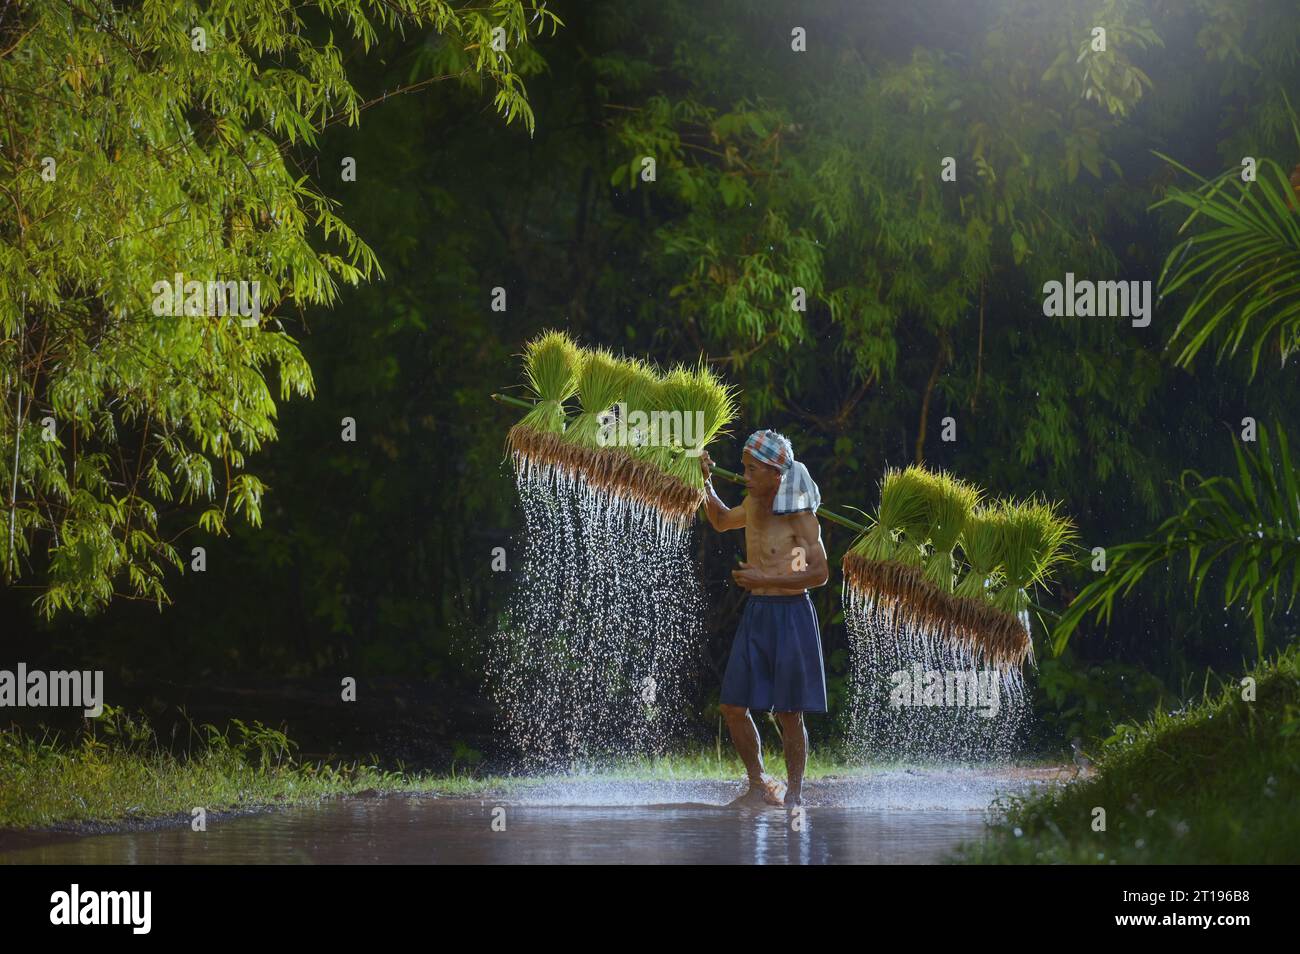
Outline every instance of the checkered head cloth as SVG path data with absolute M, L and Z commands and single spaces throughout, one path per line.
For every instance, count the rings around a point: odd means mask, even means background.
M 802 512 L 816 512 L 821 502 L 819 489 L 802 463 L 795 461 L 791 443 L 786 437 L 772 430 L 759 430 L 747 439 L 744 449 L 761 462 L 776 467 L 781 473 L 781 482 L 773 503 L 773 513 L 778 515 Z

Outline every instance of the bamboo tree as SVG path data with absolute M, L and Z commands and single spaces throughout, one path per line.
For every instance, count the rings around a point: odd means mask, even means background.
M 316 0 L 294 5 L 245 0 L 198 6 L 171 0 L 141 4 L 32 0 L 6 5 L 0 15 L 0 118 L 6 135 L 0 158 L 0 392 L 0 458 L 17 464 L 7 498 L 11 538 L 4 565 L 11 582 L 36 577 L 40 613 L 91 612 L 119 598 L 167 602 L 166 567 L 183 568 L 179 539 L 197 529 L 221 535 L 235 516 L 259 527 L 265 486 L 249 459 L 277 436 L 278 404 L 315 393 L 313 374 L 287 325 L 305 309 L 337 303 L 340 289 L 384 274 L 375 255 L 309 174 L 327 127 L 352 125 L 383 97 L 366 100 L 353 85 L 345 64 L 401 30 L 441 39 L 402 94 L 452 77 L 485 79 L 500 117 L 531 129 L 534 120 L 515 61 L 527 55 L 527 41 L 560 22 L 539 0 L 503 0 L 484 8 L 443 0 Z M 259 297 L 258 314 L 207 313 L 207 301 L 183 288 L 184 313 L 168 314 L 173 296 L 162 288 L 179 274 L 185 282 L 242 281 Z

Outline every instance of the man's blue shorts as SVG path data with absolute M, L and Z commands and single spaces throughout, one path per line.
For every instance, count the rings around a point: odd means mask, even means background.
M 752 710 L 786 712 L 827 712 L 827 698 L 818 620 L 809 595 L 805 593 L 800 595 L 765 596 L 752 594 L 748 596 L 723 678 L 720 703 L 747 707 Z

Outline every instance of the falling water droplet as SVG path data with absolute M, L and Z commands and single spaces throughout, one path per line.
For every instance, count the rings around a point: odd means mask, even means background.
M 1008 760 L 1017 749 L 1018 736 L 1029 714 L 1028 695 L 1021 670 L 1011 666 L 984 676 L 996 690 L 996 707 L 984 704 L 987 694 L 957 704 L 955 673 L 974 674 L 986 666 L 974 647 L 955 642 L 944 633 L 917 621 L 897 599 L 845 587 L 845 620 L 850 642 L 849 688 L 845 730 L 848 751 L 862 761 L 903 759 L 977 761 Z M 953 682 L 945 700 L 945 681 Z
M 690 523 L 666 518 L 656 508 L 594 488 L 575 474 L 516 458 L 516 481 L 524 517 L 523 561 L 515 588 L 488 652 L 487 682 L 497 705 L 500 730 L 528 770 L 566 766 L 592 768 L 611 759 L 664 754 L 685 729 L 677 717 L 690 699 L 702 638 L 702 592 L 690 553 Z

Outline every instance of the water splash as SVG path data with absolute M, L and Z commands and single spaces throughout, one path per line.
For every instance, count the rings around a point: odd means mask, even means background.
M 846 749 L 858 760 L 905 759 L 980 761 L 1009 760 L 1017 750 L 1030 708 L 1023 672 L 1014 666 L 992 671 L 966 647 L 956 646 L 930 631 L 902 619 L 898 603 L 844 587 L 845 621 L 850 643 L 849 703 L 845 719 Z M 973 696 L 957 690 L 956 673 L 966 678 L 983 671 L 984 691 Z
M 522 558 L 514 591 L 488 652 L 487 677 L 498 712 L 499 730 L 527 770 L 559 766 L 585 770 L 618 758 L 663 755 L 680 739 L 701 647 L 703 596 L 690 553 L 690 523 L 664 518 L 655 507 L 590 486 L 581 476 L 516 456 L 514 473 L 525 520 Z

